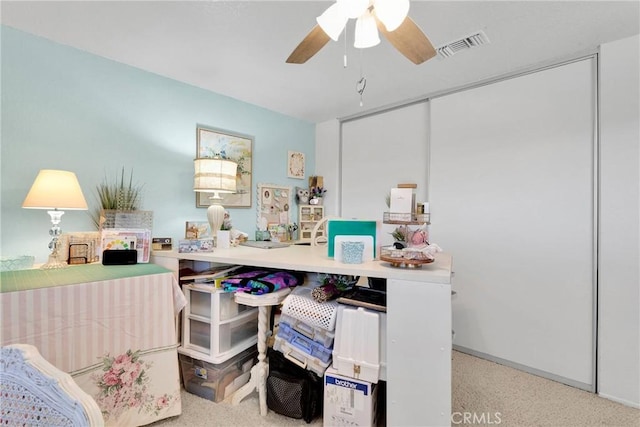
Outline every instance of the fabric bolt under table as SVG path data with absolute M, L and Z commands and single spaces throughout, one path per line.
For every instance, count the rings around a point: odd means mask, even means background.
M 0 344 L 24 343 L 36 346 L 45 359 L 60 369 L 72 375 L 81 388 L 95 399 L 103 412 L 107 425 L 143 425 L 181 413 L 180 387 L 175 316 L 187 304 L 172 273 L 168 270 L 152 264 L 140 264 L 133 266 L 104 266 L 99 263 L 56 270 L 27 270 L 1 273 L 2 291 L 0 295 Z

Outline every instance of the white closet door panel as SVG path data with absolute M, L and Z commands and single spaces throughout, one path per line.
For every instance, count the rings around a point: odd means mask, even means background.
M 454 301 L 453 319 L 456 336 L 453 344 L 585 384 L 593 384 L 593 229 L 594 61 L 589 59 L 445 96 L 431 101 L 431 134 L 430 199 L 432 215 L 431 239 L 454 256 L 456 274 L 453 286 L 459 291 Z
M 417 201 L 425 201 L 427 193 L 428 137 L 428 104 L 426 101 L 397 109 L 360 118 L 342 124 L 341 216 L 345 218 L 356 218 L 382 221 L 383 213 L 388 210 L 384 199 L 391 189 L 401 182 L 412 182 L 418 185 L 416 193 Z M 391 244 L 393 240 L 389 233 L 395 228 L 384 224 L 379 240 L 382 245 Z

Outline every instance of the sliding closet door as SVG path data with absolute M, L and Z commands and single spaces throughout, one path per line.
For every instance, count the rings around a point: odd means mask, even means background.
M 427 192 L 428 139 L 428 101 L 418 103 L 352 120 L 342 124 L 342 133 L 341 156 L 342 161 L 341 176 L 341 217 L 367 219 L 382 221 L 384 211 L 388 211 L 385 200 L 391 189 L 399 183 L 405 182 L 416 183 L 418 187 L 416 193 L 417 201 L 425 201 Z M 393 240 L 390 234 L 394 227 L 384 225 L 379 236 L 379 241 L 383 244 L 391 244 Z
M 453 255 L 455 271 L 454 287 L 458 292 L 453 302 L 454 345 L 469 352 L 496 358 L 581 388 L 591 389 L 594 383 L 594 211 L 595 59 L 590 58 L 431 100 L 430 197 L 432 216 L 431 236 L 433 240 Z

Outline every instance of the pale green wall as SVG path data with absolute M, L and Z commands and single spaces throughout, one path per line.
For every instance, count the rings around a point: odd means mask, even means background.
M 154 236 L 183 237 L 186 220 L 205 220 L 205 210 L 196 208 L 192 184 L 196 125 L 201 124 L 254 136 L 253 167 L 253 189 L 260 182 L 294 187 L 307 182 L 287 178 L 286 159 L 288 149 L 304 152 L 306 156 L 306 170 L 312 172 L 315 159 L 315 128 L 313 124 L 112 61 L 3 26 L 1 30 L 2 99 L 1 162 L 1 235 L 2 255 L 34 254 L 43 262 L 47 254 L 49 218 L 45 211 L 21 209 L 21 205 L 39 169 L 61 169 L 75 171 L 90 207 L 96 205 L 95 188 L 108 173 L 112 177 L 123 167 L 134 170 L 134 180 L 145 185 L 143 209 L 154 211 Z M 256 198 L 254 193 L 251 209 L 230 209 L 234 226 L 253 235 L 256 221 Z M 61 224 L 64 231 L 87 231 L 95 229 L 87 212 L 69 211 L 64 216 Z

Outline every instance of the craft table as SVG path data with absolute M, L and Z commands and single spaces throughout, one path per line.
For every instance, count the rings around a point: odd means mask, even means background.
M 101 409 L 107 425 L 133 426 L 146 424 L 181 413 L 180 387 L 175 318 L 186 302 L 171 271 L 153 264 L 142 264 L 122 266 L 104 266 L 100 264 L 88 264 L 53 270 L 36 269 L 4 272 L 0 273 L 0 345 L 20 343 L 35 345 L 46 360 L 58 368 L 69 373 L 83 390 L 94 397 Z
M 242 246 L 225 249 L 215 249 L 213 253 L 179 253 L 175 251 L 157 251 L 152 253 L 152 261 L 178 272 L 180 259 L 226 264 L 232 264 L 311 272 L 351 275 L 387 279 L 387 426 L 437 426 L 450 425 L 451 405 L 451 271 L 452 259 L 449 254 L 437 253 L 435 262 L 412 269 L 390 267 L 388 263 L 377 260 L 356 264 L 344 264 L 327 257 L 327 246 L 310 246 L 292 245 L 284 248 L 264 249 Z

